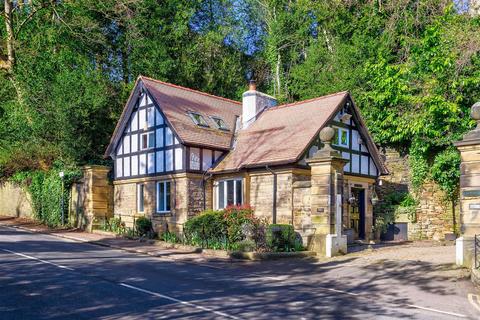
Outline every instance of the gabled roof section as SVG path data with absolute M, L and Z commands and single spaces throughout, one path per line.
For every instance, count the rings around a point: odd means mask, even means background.
M 168 123 L 179 138 L 181 142 L 187 145 L 208 147 L 223 150 L 229 150 L 231 146 L 233 135 L 233 131 L 219 130 L 213 121 L 210 117 L 213 116 L 219 117 L 225 121 L 229 128 L 234 128 L 237 117 L 241 115 L 242 110 L 240 102 L 194 90 L 142 76 L 136 80 L 135 86 L 125 106 L 105 154 L 106 158 L 111 155 L 122 135 L 137 101 L 139 94 L 144 90 L 149 94 L 155 104 L 165 116 Z M 194 112 L 203 115 L 210 127 L 201 127 L 195 124 L 189 116 L 189 112 Z
M 226 156 L 216 167 L 211 170 L 213 173 L 230 172 L 248 168 L 261 167 L 267 165 L 277 165 L 292 164 L 297 162 L 311 143 L 316 139 L 320 130 L 331 120 L 350 97 L 349 92 L 341 92 L 333 94 L 290 104 L 281 105 L 267 109 L 250 127 L 239 133 L 235 149 Z M 365 128 L 364 131 L 369 149 L 381 173 L 387 172 L 379 156 L 378 151 Z M 361 120 L 360 112 L 353 103 L 357 117 Z

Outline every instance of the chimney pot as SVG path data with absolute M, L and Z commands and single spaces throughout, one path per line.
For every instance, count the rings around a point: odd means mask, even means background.
M 256 81 L 254 80 L 250 80 L 249 83 L 249 91 L 256 91 Z

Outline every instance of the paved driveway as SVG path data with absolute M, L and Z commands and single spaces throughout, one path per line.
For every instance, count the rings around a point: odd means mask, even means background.
M 425 244 L 381 248 L 372 252 L 364 251 L 328 261 L 298 260 L 240 263 L 216 262 L 199 264 L 172 258 L 172 252 L 156 258 L 73 241 L 52 236 L 28 232 L 0 226 L 0 319 L 7 319 L 276 319 L 480 319 L 480 312 L 468 301 L 468 294 L 478 294 L 462 270 L 453 268 L 453 247 L 444 247 Z

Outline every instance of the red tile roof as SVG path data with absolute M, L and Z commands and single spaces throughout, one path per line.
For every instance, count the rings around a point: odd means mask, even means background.
M 232 171 L 255 166 L 292 163 L 298 161 L 305 150 L 316 137 L 320 129 L 335 115 L 335 111 L 340 107 L 348 96 L 348 92 L 340 92 L 334 94 L 290 104 L 269 108 L 252 124 L 246 129 L 239 133 L 235 149 L 231 152 L 212 170 L 213 172 Z
M 241 115 L 242 111 L 241 103 L 236 101 L 212 95 L 191 89 L 168 83 L 141 76 L 140 78 L 146 88 L 160 107 L 167 119 L 182 142 L 188 145 L 197 145 L 226 150 L 230 149 L 236 118 Z M 193 111 L 204 116 L 210 128 L 200 127 L 194 123 L 188 114 L 189 111 Z M 209 116 L 217 116 L 223 119 L 231 131 L 225 131 L 219 130 Z

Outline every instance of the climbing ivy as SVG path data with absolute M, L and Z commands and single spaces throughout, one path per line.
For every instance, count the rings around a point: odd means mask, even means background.
M 32 207 L 35 219 L 51 227 L 55 227 L 61 225 L 61 219 L 62 215 L 61 204 L 62 196 L 64 200 L 64 208 L 65 220 L 68 224 L 68 206 L 70 194 L 70 190 L 72 183 L 81 176 L 81 171 L 76 168 L 65 168 L 60 164 L 56 164 L 53 168 L 47 171 L 29 171 L 19 172 L 11 177 L 11 181 L 19 184 L 31 195 Z M 62 180 L 58 174 L 62 171 L 65 173 L 63 179 L 64 185 L 62 194 Z

